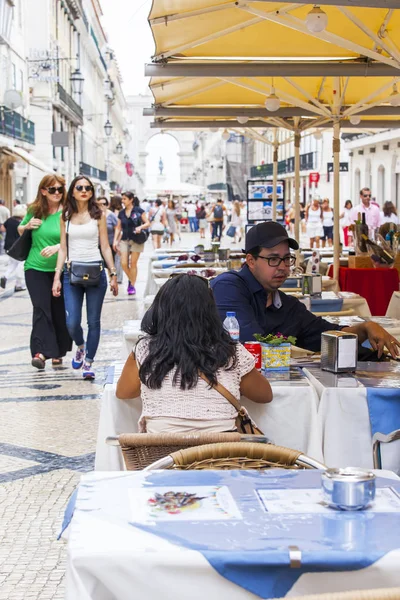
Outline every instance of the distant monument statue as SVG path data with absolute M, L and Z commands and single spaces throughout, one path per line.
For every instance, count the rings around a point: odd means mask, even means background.
M 160 176 L 164 175 L 163 174 L 164 166 L 164 164 L 161 156 L 159 160 L 159 163 L 158 167 L 159 165 Z

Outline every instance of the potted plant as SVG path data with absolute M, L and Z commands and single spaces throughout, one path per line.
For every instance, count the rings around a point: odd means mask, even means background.
M 256 334 L 253 336 L 260 342 L 261 348 L 261 366 L 263 370 L 289 370 L 290 366 L 290 347 L 296 343 L 296 338 L 292 336 L 287 337 L 278 332 L 279 333 L 266 335 Z

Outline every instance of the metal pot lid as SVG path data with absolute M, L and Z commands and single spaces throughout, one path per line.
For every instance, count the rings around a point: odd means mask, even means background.
M 344 468 L 330 468 L 323 472 L 323 476 L 332 480 L 339 481 L 347 481 L 352 482 L 363 481 L 367 481 L 375 479 L 375 474 L 369 470 L 356 467 L 348 467 Z

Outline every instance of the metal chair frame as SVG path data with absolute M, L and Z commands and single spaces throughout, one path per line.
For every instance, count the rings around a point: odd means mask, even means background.
M 375 469 L 382 469 L 381 449 L 380 447 L 381 443 L 389 443 L 400 439 L 400 429 L 397 429 L 387 435 L 379 432 L 375 433 L 372 439 L 373 447 L 373 463 Z

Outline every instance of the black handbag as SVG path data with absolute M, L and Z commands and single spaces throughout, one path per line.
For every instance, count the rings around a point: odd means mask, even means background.
M 103 261 L 86 262 L 76 261 L 69 261 L 69 235 L 68 231 L 69 227 L 69 220 L 67 223 L 66 237 L 67 245 L 67 267 L 69 271 L 70 281 L 70 285 L 88 287 L 97 286 L 100 284 L 101 274 L 104 268 Z
M 32 230 L 26 228 L 23 233 L 12 245 L 7 251 L 8 256 L 18 261 L 25 261 L 27 258 L 31 249 L 32 243 Z
M 133 234 L 132 237 L 132 241 L 136 243 L 137 244 L 144 244 L 147 240 L 149 236 L 149 234 L 148 230 L 143 230 L 138 234 Z

